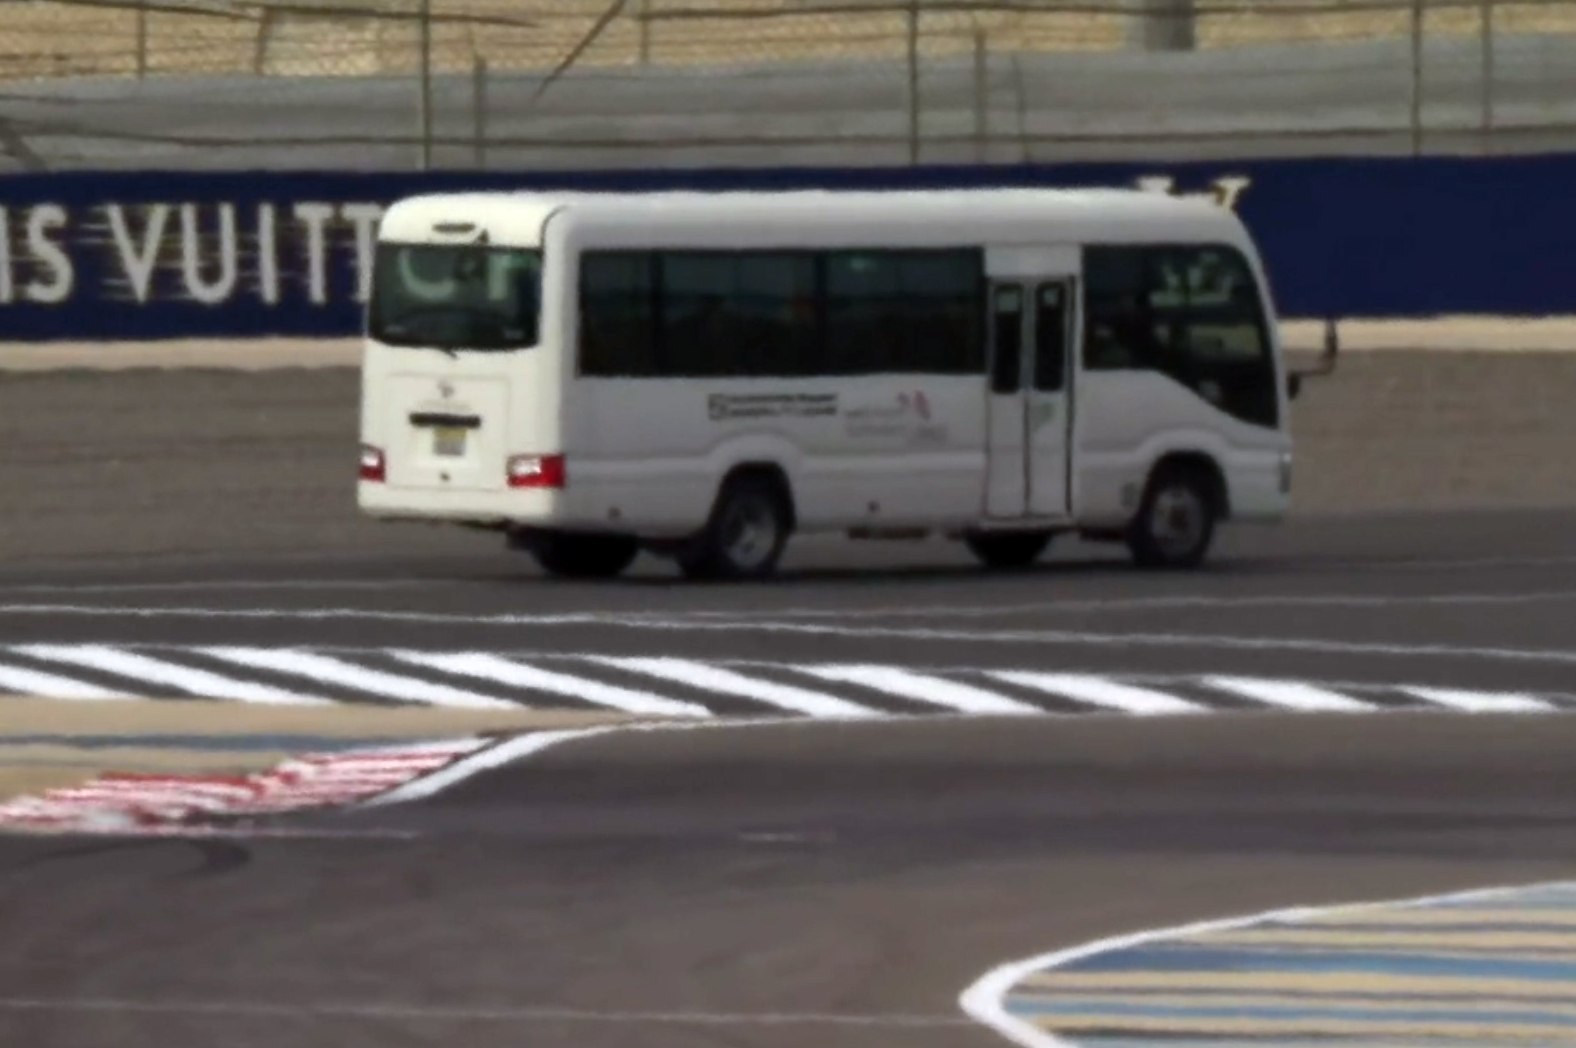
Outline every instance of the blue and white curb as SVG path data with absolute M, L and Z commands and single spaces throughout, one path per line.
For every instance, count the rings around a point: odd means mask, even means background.
M 1124 1048 L 1185 1042 L 1193 1048 L 1285 1048 L 1315 1043 L 1325 1048 L 1437 1048 L 1495 1044 L 1576 1044 L 1576 882 L 1557 882 L 1382 902 L 1317 908 L 1300 907 L 1121 936 L 1002 965 L 964 991 L 959 1002 L 968 1015 L 1025 1048 Z

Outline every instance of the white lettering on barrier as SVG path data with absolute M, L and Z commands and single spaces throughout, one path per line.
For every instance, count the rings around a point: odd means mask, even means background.
M 124 205 L 110 204 L 106 209 L 110 227 L 116 244 L 122 271 L 131 287 L 136 301 L 140 304 L 149 301 L 159 247 L 164 238 L 169 212 L 169 204 L 154 204 L 148 208 L 139 246 L 133 243 Z
M 272 204 L 261 204 L 257 213 L 257 231 L 254 249 L 257 266 L 258 293 L 261 300 L 270 306 L 278 304 L 280 296 L 276 215 Z
M 111 253 L 110 268 L 90 270 L 111 290 L 123 281 L 137 304 L 147 304 L 163 296 L 155 276 L 163 269 L 184 288 L 188 300 L 216 307 L 234 300 L 243 290 L 267 306 L 278 306 L 287 298 L 285 287 L 302 287 L 310 304 L 320 307 L 348 292 L 360 304 L 370 298 L 377 228 L 385 206 L 368 200 L 339 203 L 310 200 L 284 205 L 295 230 L 282 229 L 279 204 L 261 202 L 251 206 L 249 217 L 236 202 L 193 203 L 103 204 L 81 215 L 81 230 L 72 234 L 73 216 L 56 203 L 0 209 L 0 305 L 13 304 L 19 296 L 33 303 L 58 304 L 70 299 L 79 281 L 70 252 L 103 244 Z M 1238 175 L 1219 176 L 1198 192 L 1179 192 L 1174 177 L 1156 174 L 1136 179 L 1139 189 L 1209 200 L 1235 210 L 1252 179 Z M 341 290 L 331 279 L 341 270 L 334 264 L 342 248 L 354 257 L 354 288 Z M 177 246 L 171 216 L 179 209 Z M 214 224 L 204 225 L 211 212 Z
M 219 224 L 218 241 L 219 277 L 210 283 L 203 277 L 201 256 L 202 232 L 199 225 L 197 205 L 188 203 L 181 205 L 182 250 L 182 271 L 187 292 L 191 298 L 206 305 L 221 305 L 232 297 L 237 283 L 238 273 L 238 252 L 235 210 L 233 204 L 219 204 Z
M 243 234 L 240 208 L 235 203 L 169 205 L 162 203 L 141 206 L 146 217 L 138 230 L 129 212 L 139 209 L 116 203 L 103 206 L 104 223 L 112 235 L 119 270 L 137 303 L 145 304 L 159 296 L 155 278 L 169 250 L 179 251 L 179 263 L 169 269 L 178 276 L 189 299 L 208 305 L 221 305 L 234 299 L 245 276 L 258 300 L 273 307 L 282 301 L 284 276 L 299 274 L 311 303 L 322 306 L 331 300 L 331 264 L 340 222 L 352 228 L 357 302 L 365 302 L 370 290 L 377 226 L 384 209 L 379 203 L 358 202 L 339 205 L 312 201 L 293 204 L 291 213 L 302 231 L 300 259 L 283 259 L 277 206 L 268 202 L 256 205 L 254 228 L 250 236 Z M 215 208 L 217 233 L 211 236 L 204 233 L 204 207 Z M 169 222 L 172 206 L 179 209 L 178 234 Z
M 42 280 L 35 276 L 23 288 L 23 295 L 33 302 L 44 304 L 59 304 L 69 299 L 75 286 L 74 265 L 62 246 L 49 236 L 51 229 L 65 230 L 68 222 L 67 211 L 58 205 L 47 204 L 31 208 L 27 224 L 27 245 L 30 258 L 49 275 Z
M 355 231 L 357 282 L 356 302 L 364 303 L 369 299 L 372 279 L 372 263 L 374 254 L 377 225 L 383 214 L 383 207 L 376 204 L 359 203 L 342 205 L 341 212 L 343 217 L 353 223 Z
M 0 305 L 10 305 L 14 300 L 14 290 L 12 273 L 10 223 L 8 209 L 0 206 Z
M 307 227 L 307 255 L 309 298 L 314 305 L 327 303 L 326 234 L 326 223 L 333 217 L 336 209 L 332 204 L 317 202 L 301 202 L 294 206 L 294 216 Z
M 260 202 L 253 207 L 251 229 L 243 234 L 241 208 L 233 202 L 129 205 L 110 202 L 92 210 L 104 220 L 101 226 L 84 214 L 85 235 L 69 236 L 73 216 L 57 204 L 0 208 L 0 305 L 14 304 L 18 297 L 40 304 L 60 304 L 71 298 L 79 279 L 69 250 L 104 242 L 93 234 L 107 227 L 113 247 L 112 271 L 103 271 L 100 278 L 112 289 L 123 279 L 135 303 L 148 304 L 161 296 L 156 281 L 162 262 L 192 301 L 215 307 L 234 300 L 246 279 L 247 290 L 266 306 L 278 306 L 284 299 L 285 282 L 299 279 L 311 304 L 325 306 L 338 295 L 330 280 L 334 255 L 341 244 L 351 249 L 355 271 L 354 301 L 364 304 L 370 296 L 377 227 L 385 208 L 374 202 L 301 201 L 288 206 L 300 236 L 282 237 L 278 205 Z M 1233 210 L 1252 181 L 1236 174 L 1213 179 L 1206 190 L 1180 193 L 1172 176 L 1156 175 L 1137 179 L 1139 189 L 1206 199 Z M 205 207 L 214 209 L 216 234 L 204 236 Z M 171 212 L 179 209 L 179 245 L 172 243 Z

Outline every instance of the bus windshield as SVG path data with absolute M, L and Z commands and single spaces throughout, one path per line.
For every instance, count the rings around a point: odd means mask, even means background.
M 367 331 L 372 338 L 389 345 L 501 351 L 533 346 L 538 338 L 541 287 L 541 251 L 471 245 L 404 244 L 380 243 L 375 258 Z

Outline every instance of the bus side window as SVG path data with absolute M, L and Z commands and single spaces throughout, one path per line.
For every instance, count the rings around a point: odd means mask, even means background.
M 976 250 L 933 249 L 832 250 L 825 254 L 826 350 L 832 372 L 846 375 L 909 372 L 933 374 L 977 374 L 984 370 L 979 315 L 979 290 L 983 267 L 982 255 Z
M 1055 392 L 1064 389 L 1066 372 L 1068 303 L 1067 285 L 1060 282 L 1040 284 L 1037 292 L 1035 322 L 1035 358 L 1034 381 L 1035 389 L 1044 392 Z
M 655 374 L 655 338 L 650 255 L 643 252 L 587 252 L 582 259 L 580 277 L 580 337 L 579 354 L 580 374 L 593 377 L 641 377 Z
M 1236 248 L 1216 244 L 1094 245 L 1085 251 L 1086 301 L 1084 365 L 1087 370 L 1140 370 L 1160 373 L 1232 417 L 1257 425 L 1276 426 L 1278 419 L 1277 388 L 1263 302 L 1247 260 Z
M 1084 256 L 1085 335 L 1083 349 L 1083 367 L 1090 371 L 1131 369 L 1152 356 L 1148 343 L 1153 335 L 1145 331 L 1142 304 L 1145 281 L 1145 249 L 1125 246 L 1090 246 Z
M 998 394 L 1010 394 L 1018 391 L 1021 383 L 1023 308 L 1023 291 L 1019 285 L 1006 285 L 995 288 L 992 305 L 992 392 Z

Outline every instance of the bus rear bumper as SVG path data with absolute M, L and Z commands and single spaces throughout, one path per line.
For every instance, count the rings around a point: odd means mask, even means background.
M 514 524 L 549 526 L 559 523 L 563 513 L 562 498 L 558 492 L 543 490 L 503 490 L 495 491 L 422 489 L 393 487 L 379 483 L 363 481 L 357 484 L 357 506 L 362 514 L 380 521 L 446 523 L 498 529 Z

